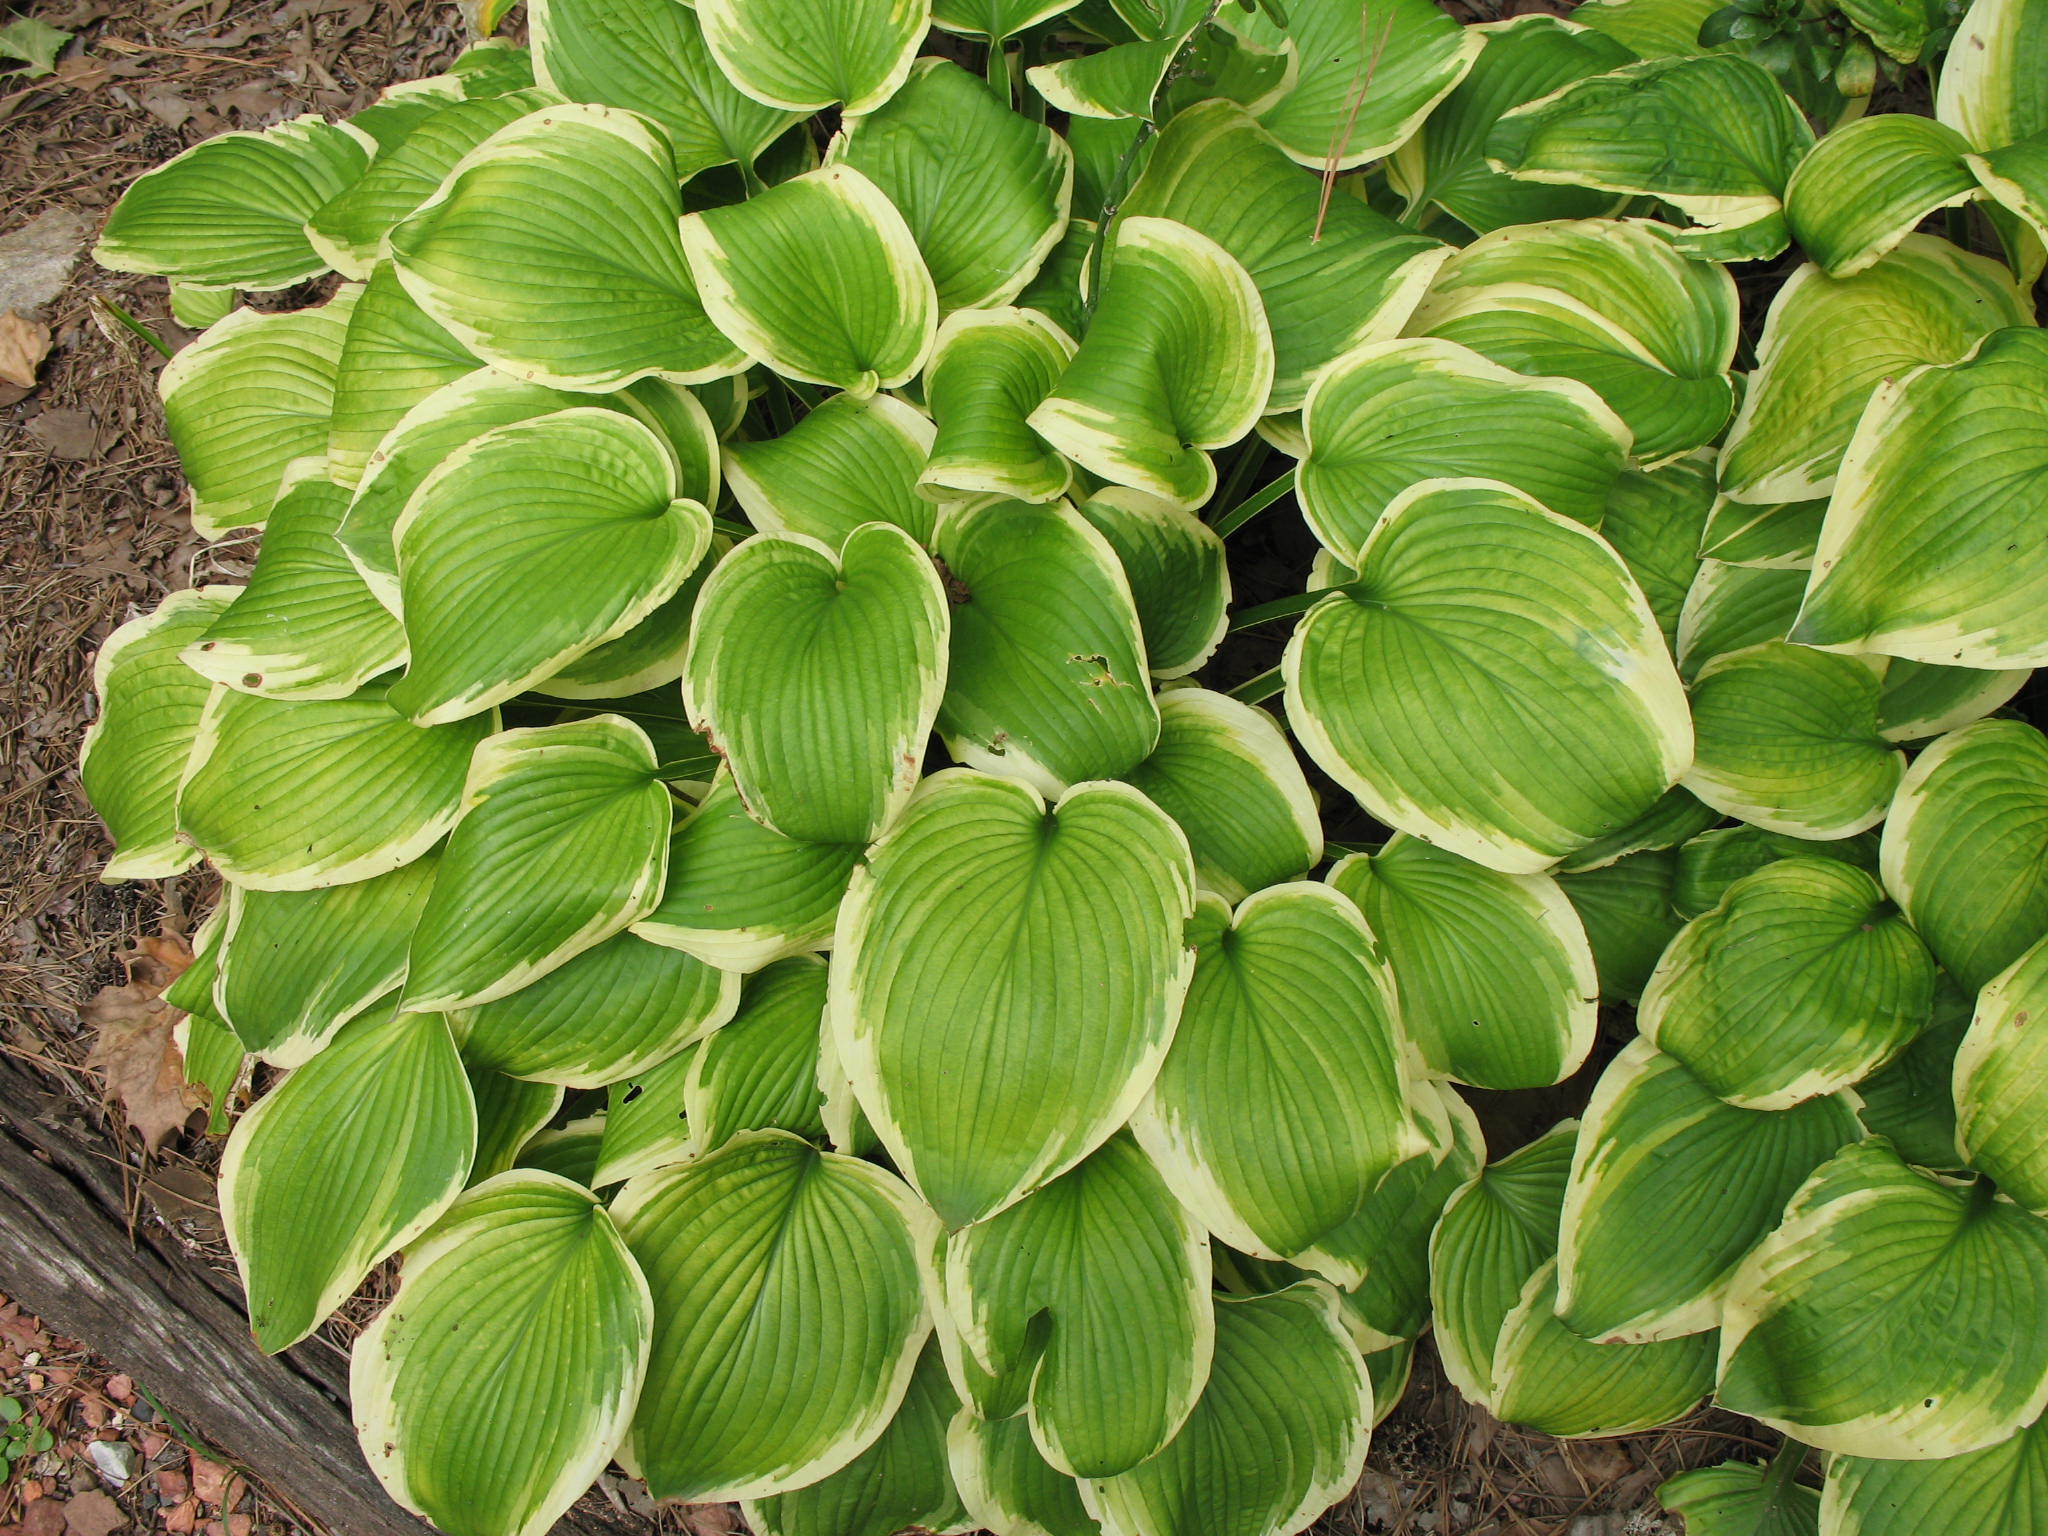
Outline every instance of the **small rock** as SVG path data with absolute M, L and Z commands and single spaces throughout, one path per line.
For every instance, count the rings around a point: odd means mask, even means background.
M 135 1449 L 123 1441 L 102 1441 L 93 1441 L 88 1448 L 89 1457 L 102 1476 L 117 1485 L 125 1485 L 137 1475 L 139 1463 Z
M 124 1374 L 118 1374 L 109 1377 L 106 1383 L 106 1394 L 116 1401 L 124 1403 L 130 1402 L 134 1396 L 134 1387 L 132 1378 Z

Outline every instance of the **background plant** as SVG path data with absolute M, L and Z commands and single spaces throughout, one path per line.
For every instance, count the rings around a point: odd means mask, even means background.
M 2048 353 L 2028 304 L 2048 230 L 2048 10 L 2005 0 L 1963 14 L 1748 12 L 1638 0 L 1464 28 L 1421 0 L 1161 8 L 533 0 L 529 50 L 488 42 L 355 116 L 211 139 L 135 184 L 106 224 L 102 263 L 166 276 L 193 342 L 161 383 L 202 534 L 264 530 L 249 584 L 176 593 L 108 641 L 82 775 L 117 844 L 108 879 L 160 878 L 208 860 L 226 892 L 177 988 L 188 1069 L 223 1104 L 254 1063 L 288 1072 L 234 1125 L 220 1189 L 259 1341 L 286 1348 L 402 1249 L 402 1290 L 355 1348 L 354 1405 L 367 1457 L 397 1498 L 452 1532 L 541 1531 L 615 1455 L 660 1497 L 741 1501 L 761 1532 L 1293 1532 L 1346 1491 L 1427 1327 L 1457 1388 L 1502 1417 L 1560 1435 L 1614 1434 L 1678 1419 L 1709 1393 L 1791 1437 L 1777 1463 L 1692 1473 L 1665 1494 L 1700 1530 L 2023 1531 L 2046 1469 L 2048 1228 L 2036 1059 L 2048 741 L 2002 711 L 2048 654 L 2034 518 L 2048 484 Z M 1523 1147 L 1489 1146 L 1460 1088 L 1527 1089 L 1597 1075 L 1585 1112 Z M 1873 44 L 1909 83 L 1954 27 L 1927 114 L 1857 114 Z M 1823 1493 L 1796 1484 L 1802 1443 L 1830 1453 Z M 236 304 L 322 279 L 319 304 Z M 1247 638 L 1293 623 L 1276 666 Z

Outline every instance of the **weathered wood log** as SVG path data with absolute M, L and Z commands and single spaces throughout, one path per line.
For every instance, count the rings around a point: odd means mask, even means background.
M 310 1341 L 272 1357 L 260 1352 L 246 1327 L 239 1288 L 162 1231 L 138 1223 L 131 1239 L 124 1202 L 123 1172 L 98 1133 L 28 1068 L 0 1055 L 0 1288 L 53 1330 L 80 1339 L 149 1389 L 172 1415 L 265 1483 L 318 1527 L 337 1536 L 424 1536 L 431 1529 L 391 1501 L 360 1456 L 346 1408 L 346 1363 L 330 1348 Z M 557 1536 L 645 1536 L 646 1522 L 616 1513 L 595 1495 L 586 1497 L 556 1528 Z M 495 1426 L 479 1423 L 475 1432 L 488 1436 Z

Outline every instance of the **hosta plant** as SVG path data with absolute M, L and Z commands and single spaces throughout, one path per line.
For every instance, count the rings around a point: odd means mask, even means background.
M 1695 1471 L 1666 1492 L 1703 1533 L 2033 1533 L 2048 1477 L 2048 740 L 2012 706 L 2048 648 L 2048 350 L 2027 296 L 2048 250 L 2048 0 L 1978 0 L 1958 19 L 1863 2 L 1847 15 L 1930 90 L 1931 116 L 1798 98 L 1696 0 L 1617 0 L 1464 28 L 1423 0 L 1300 0 L 1266 6 L 990 0 L 528 0 L 525 47 L 489 40 L 355 115 L 212 138 L 136 182 L 106 222 L 102 264 L 165 277 L 193 339 L 160 380 L 200 534 L 262 530 L 247 584 L 176 591 L 104 643 L 82 773 L 126 881 L 211 866 L 222 894 L 171 997 L 222 1129 L 221 1205 L 263 1348 L 290 1347 L 398 1254 L 397 1296 L 354 1345 L 353 1402 L 367 1458 L 397 1500 L 460 1536 L 539 1533 L 613 1460 L 666 1500 L 739 1501 L 760 1536 L 991 1530 L 1002 1536 L 1288 1536 L 1346 1492 L 1426 1330 L 1453 1385 L 1501 1418 L 1567 1437 L 1666 1425 L 1710 1397 L 1788 1437 L 1776 1464 Z M 1481 1125 L 1465 1092 L 1556 1086 L 1579 1113 L 1523 1146 Z

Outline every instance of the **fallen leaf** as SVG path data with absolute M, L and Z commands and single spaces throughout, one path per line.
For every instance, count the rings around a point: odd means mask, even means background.
M 75 90 L 89 92 L 106 83 L 112 76 L 104 61 L 81 55 L 60 60 L 53 71 L 53 80 Z
M 26 78 L 38 78 L 52 74 L 57 53 L 73 35 L 30 17 L 19 16 L 0 29 L 0 57 L 23 61 L 25 68 L 19 73 Z
M 27 423 L 27 431 L 43 445 L 52 458 L 73 461 L 87 460 L 96 456 L 100 443 L 100 429 L 85 409 L 59 408 L 43 411 Z
M 144 92 L 139 103 L 144 110 L 172 129 L 179 128 L 193 116 L 197 109 L 193 103 L 175 92 L 160 88 L 153 88 Z
M 208 99 L 213 111 L 224 114 L 231 109 L 239 113 L 247 126 L 265 125 L 282 119 L 288 111 L 281 95 L 275 88 L 249 83 L 219 93 Z
M 92 231 L 94 221 L 77 209 L 53 206 L 20 228 L 0 237 L 0 310 L 11 309 L 30 317 L 63 290 Z
M 46 324 L 25 318 L 11 308 L 0 313 L 0 380 L 26 391 L 34 386 L 39 366 L 51 348 L 51 331 Z
M 103 1097 L 119 1103 L 129 1124 L 142 1135 L 146 1148 L 152 1150 L 181 1128 L 193 1110 L 204 1107 L 204 1094 L 186 1082 L 181 1058 L 173 1039 L 179 1013 L 162 1002 L 160 994 L 191 961 L 191 952 L 176 936 L 159 936 L 122 955 L 130 979 L 126 985 L 104 987 L 81 1009 L 81 1018 L 98 1035 L 86 1064 L 104 1071 Z
M 76 1495 L 65 1507 L 63 1530 L 67 1536 L 106 1536 L 127 1526 L 129 1519 L 112 1498 L 103 1492 L 93 1491 Z

